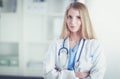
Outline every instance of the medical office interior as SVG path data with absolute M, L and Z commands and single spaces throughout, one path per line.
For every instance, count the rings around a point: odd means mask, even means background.
M 0 0 L 0 75 L 24 76 L 28 76 L 33 77 L 31 76 L 40 77 L 44 77 L 44 70 L 43 61 L 45 58 L 45 53 L 51 41 L 55 38 L 59 36 L 61 29 L 65 10 L 69 3 L 73 2 L 74 0 Z M 102 42 L 105 52 L 107 67 L 105 77 L 104 79 L 120 79 L 120 74 L 119 76 L 120 70 L 120 63 L 119 65 L 120 57 L 120 30 L 119 32 L 120 26 L 120 9 L 119 0 L 75 0 L 75 1 L 79 1 L 85 3 L 88 8 L 92 23 L 95 30 L 97 36 L 100 41 Z

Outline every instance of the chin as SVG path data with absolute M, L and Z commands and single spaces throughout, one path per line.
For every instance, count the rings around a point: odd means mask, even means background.
M 73 33 L 74 33 L 78 32 L 75 30 L 70 31 Z

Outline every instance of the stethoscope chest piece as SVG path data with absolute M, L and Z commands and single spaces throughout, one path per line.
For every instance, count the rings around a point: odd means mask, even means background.
M 77 61 L 76 60 L 75 67 L 75 68 L 79 68 L 78 67 L 80 63 Z
M 77 72 L 81 71 L 80 70 L 79 66 L 80 68 L 80 62 L 76 61 L 75 66 L 75 71 Z

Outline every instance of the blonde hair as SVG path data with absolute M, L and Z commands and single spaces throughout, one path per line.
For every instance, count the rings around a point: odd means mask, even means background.
M 73 2 L 75 3 L 71 3 L 65 13 L 63 27 L 60 37 L 60 38 L 64 39 L 68 37 L 70 33 L 70 31 L 69 30 L 66 22 L 67 18 L 68 12 L 71 8 L 74 9 L 78 10 L 80 14 L 82 25 L 80 30 L 81 36 L 83 39 L 95 39 L 96 38 L 95 35 L 92 25 L 90 19 L 88 12 L 88 11 L 85 5 L 79 2 Z

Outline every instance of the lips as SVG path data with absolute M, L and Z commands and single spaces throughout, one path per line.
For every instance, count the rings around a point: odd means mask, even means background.
M 74 29 L 76 27 L 74 26 L 70 26 L 71 29 Z

